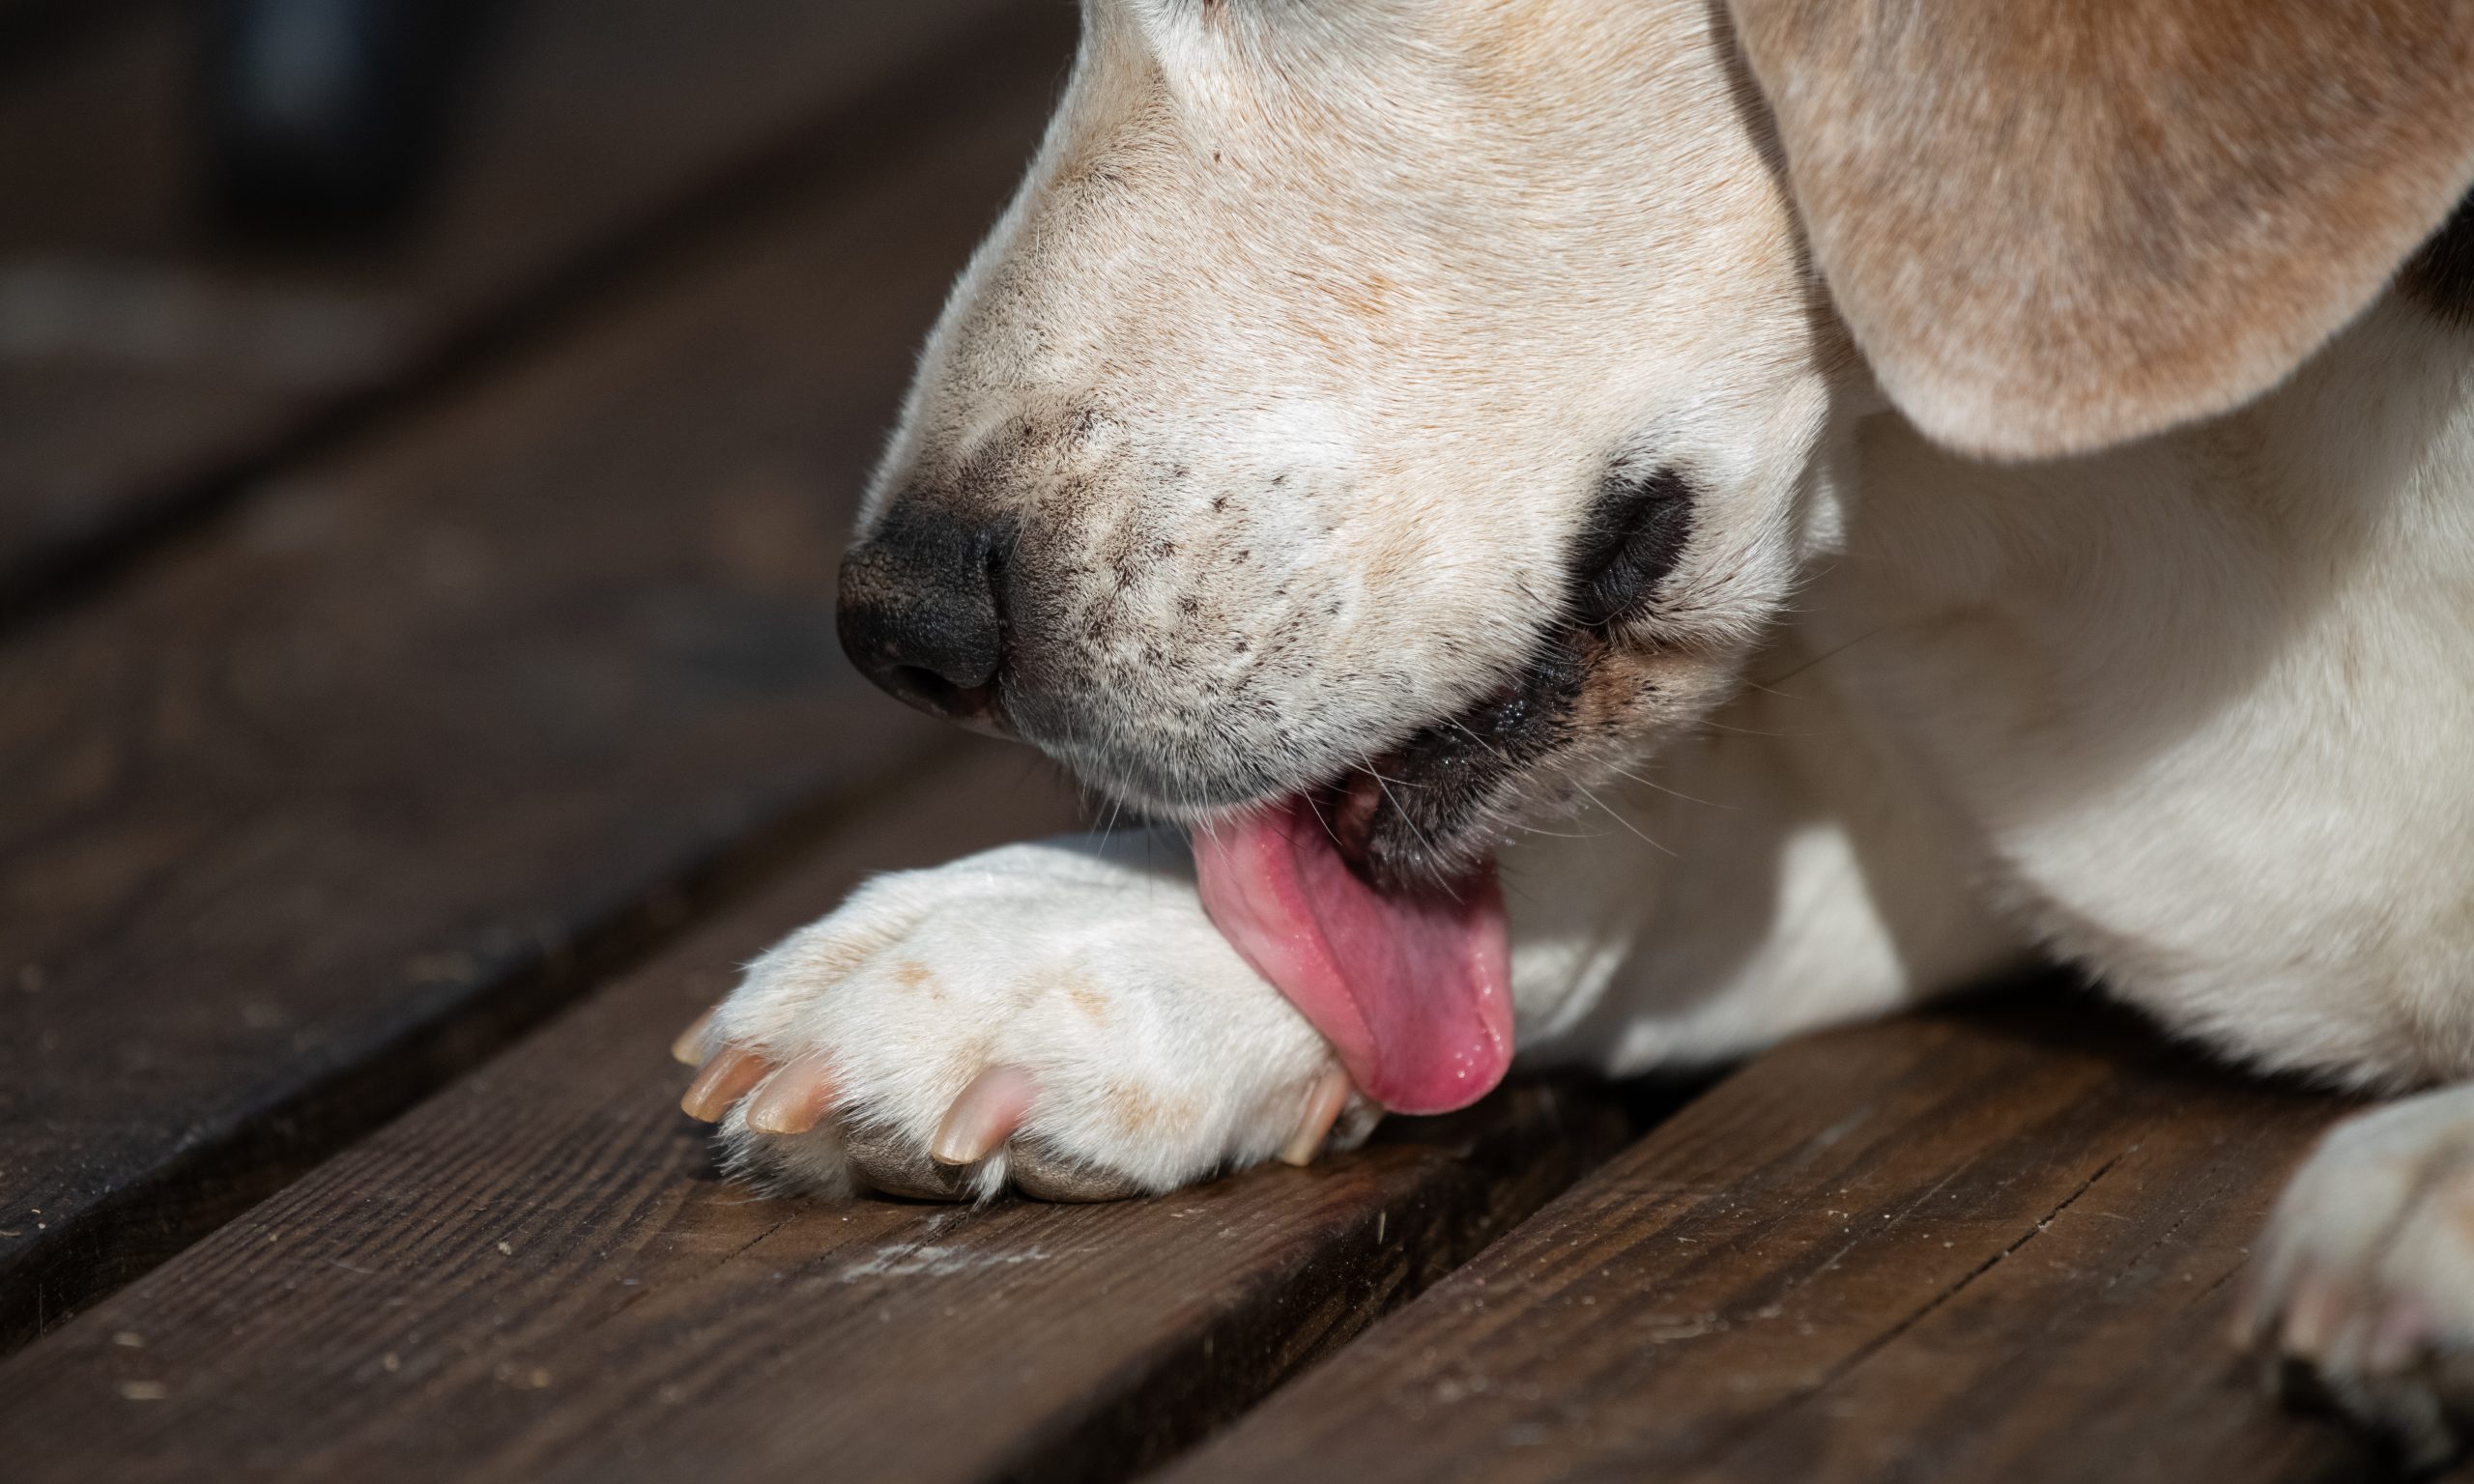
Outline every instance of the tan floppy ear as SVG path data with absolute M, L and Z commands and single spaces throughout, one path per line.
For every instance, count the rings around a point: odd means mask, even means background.
M 1775 119 L 1796 201 L 1831 297 L 1890 399 L 1931 437 L 1968 452 L 2023 459 L 2089 450 L 2232 408 L 2267 389 L 2372 301 L 2474 182 L 2474 0 L 1730 0 L 1741 49 Z

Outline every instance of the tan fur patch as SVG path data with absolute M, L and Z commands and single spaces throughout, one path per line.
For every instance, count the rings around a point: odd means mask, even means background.
M 1965 451 L 2037 458 L 2101 447 L 2237 406 L 2267 389 L 2372 301 L 2474 182 L 2474 0 L 1735 0 L 1743 46 L 1774 113 L 1803 222 L 1834 301 L 1891 398 L 1930 435 Z
M 839 983 L 865 966 L 893 942 L 898 935 L 890 930 L 872 928 L 845 933 L 800 947 L 805 972 L 827 984 Z
M 1075 978 L 1066 981 L 1064 986 L 1067 997 L 1081 1012 L 1096 1023 L 1105 1025 L 1110 1017 L 1107 997 L 1085 980 Z
M 1104 1117 L 1124 1137 L 1140 1138 L 1192 1120 L 1199 1112 L 1189 1100 L 1166 1099 L 1134 1082 L 1119 1081 L 1110 1083 L 1103 1099 Z

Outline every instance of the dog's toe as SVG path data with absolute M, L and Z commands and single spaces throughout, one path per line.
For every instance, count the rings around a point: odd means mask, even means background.
M 845 1131 L 842 1137 L 843 1152 L 860 1184 L 883 1194 L 915 1199 L 946 1201 L 970 1200 L 977 1192 L 966 1168 L 938 1162 L 914 1140 L 896 1129 L 865 1127 Z
M 2235 1338 L 2268 1356 L 2276 1384 L 2289 1395 L 2327 1401 L 2389 1437 L 2410 1468 L 2432 1468 L 2460 1453 L 2474 1431 L 2474 1092 L 2459 1087 L 2404 1101 L 2351 1120 L 2331 1133 L 2282 1197 L 2258 1255 L 2256 1282 L 2239 1313 Z
M 1066 1203 L 1101 1203 L 1128 1198 L 1141 1193 L 1139 1187 L 1128 1178 L 1100 1170 L 1048 1151 L 1035 1140 L 1017 1140 L 1008 1153 L 1008 1172 L 1015 1190 L 1033 1199 Z
M 747 1127 L 762 1134 L 785 1136 L 808 1133 L 832 1113 L 837 1089 L 828 1059 L 813 1053 L 797 1058 L 774 1070 L 750 1092 L 746 1116 Z

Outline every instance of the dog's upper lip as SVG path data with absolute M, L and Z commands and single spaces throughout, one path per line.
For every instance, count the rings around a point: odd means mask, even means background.
M 1696 504 L 1693 481 L 1672 465 L 1618 461 L 1609 471 L 1570 555 L 1567 612 L 1539 634 L 1524 663 L 1477 699 L 1411 731 L 1378 758 L 1321 785 L 1336 841 L 1358 872 L 1397 889 L 1443 879 L 1482 856 L 1483 842 L 1474 837 L 1508 782 L 1526 771 L 1562 740 L 1581 685 L 1626 619 L 1640 611 L 1682 558 Z
M 1573 622 L 1601 629 L 1637 608 L 1678 563 L 1690 535 L 1696 504 L 1694 482 L 1675 467 L 1662 464 L 1641 470 L 1620 460 L 1604 484 L 1582 529 L 1571 558 L 1569 585 Z

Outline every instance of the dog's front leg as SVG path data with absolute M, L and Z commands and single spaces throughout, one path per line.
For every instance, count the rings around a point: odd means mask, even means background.
M 2240 1339 L 2263 1349 L 2287 1370 L 2400 1443 L 2410 1465 L 2430 1468 L 2459 1453 L 2474 1430 L 2474 1085 L 2454 1085 L 2355 1116 L 2331 1131 L 2283 1194 L 2254 1258 L 2255 1278 L 2239 1318 Z
M 1802 1030 L 1886 1013 L 2028 959 L 2028 940 L 1987 906 L 1963 830 L 1888 766 L 1826 686 L 1806 681 L 1791 694 L 1757 686 L 1616 785 L 1591 790 L 1591 809 L 1563 829 L 1575 838 L 1527 837 L 1504 854 L 1504 886 L 1512 923 L 1520 1045 L 1527 1061 L 1574 1061 L 1619 1074 L 1743 1055 Z

